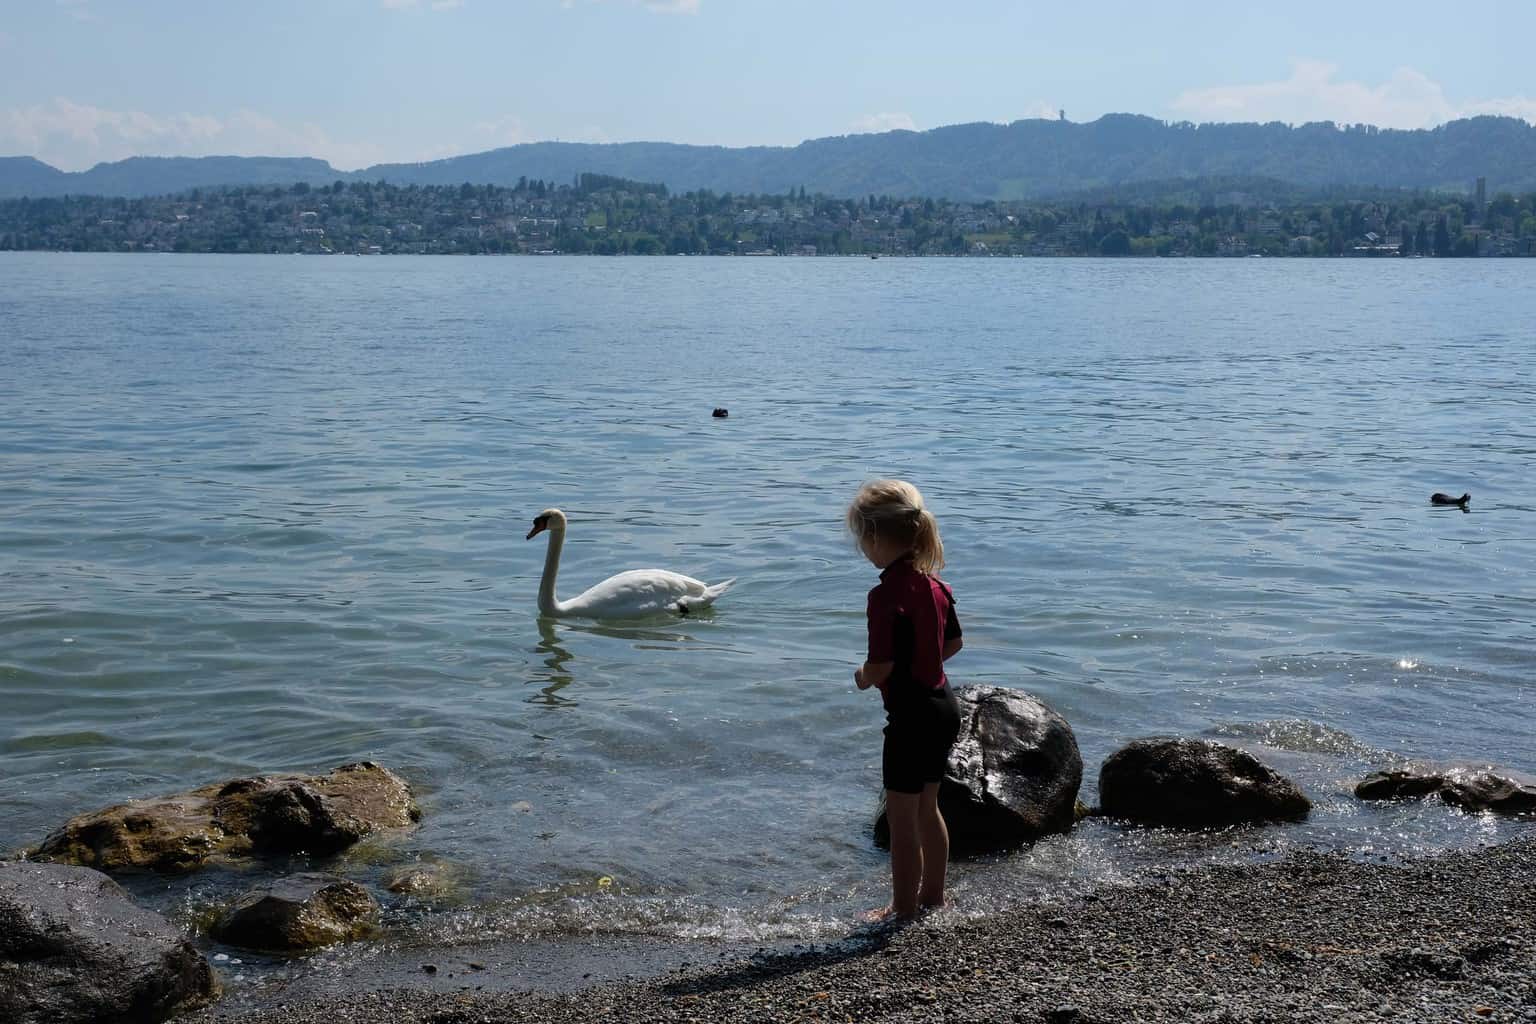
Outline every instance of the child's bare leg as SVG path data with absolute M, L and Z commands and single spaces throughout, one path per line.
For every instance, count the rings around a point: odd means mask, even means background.
M 949 847 L 947 827 L 938 805 L 939 783 L 927 784 L 918 799 L 917 814 L 917 827 L 921 852 L 921 883 L 918 898 L 919 905 L 924 908 L 941 907 L 945 901 L 945 884 Z
M 924 851 L 919 829 L 919 813 L 920 795 L 886 790 L 887 817 L 891 834 L 890 848 L 891 852 L 892 898 L 890 911 L 901 918 L 914 915 L 918 908 L 918 894 L 923 873 Z

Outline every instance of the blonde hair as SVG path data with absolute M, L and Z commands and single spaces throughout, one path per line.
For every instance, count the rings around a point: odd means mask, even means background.
M 925 506 L 921 493 L 911 483 L 896 479 L 881 479 L 864 483 L 847 510 L 847 527 L 857 541 L 872 538 L 894 541 L 911 550 L 915 569 L 930 576 L 944 567 L 943 546 L 935 517 Z

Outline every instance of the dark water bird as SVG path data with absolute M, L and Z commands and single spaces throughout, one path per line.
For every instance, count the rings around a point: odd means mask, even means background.
M 717 418 L 726 418 L 730 415 L 728 409 L 721 407 L 715 407 L 712 412 L 712 417 Z
M 1430 496 L 1430 504 L 1438 506 L 1459 506 L 1465 510 L 1470 500 L 1470 493 L 1465 493 L 1458 498 L 1440 492 L 1436 492 Z

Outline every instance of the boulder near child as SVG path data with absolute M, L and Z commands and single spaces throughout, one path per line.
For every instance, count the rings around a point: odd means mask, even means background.
M 887 714 L 882 759 L 882 775 L 890 833 L 892 896 L 890 905 L 870 917 L 906 917 L 943 904 L 949 845 L 948 831 L 938 805 L 938 790 L 959 726 L 959 710 L 942 665 L 963 647 L 951 589 L 934 574 L 945 565 L 937 522 L 916 487 L 906 481 L 887 479 L 864 484 L 847 511 L 847 524 L 865 557 L 881 571 L 879 584 L 868 593 L 868 650 L 865 662 L 854 674 L 858 689 L 878 688 Z

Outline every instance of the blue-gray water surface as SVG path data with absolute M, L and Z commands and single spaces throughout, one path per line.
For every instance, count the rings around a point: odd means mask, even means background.
M 393 767 L 418 789 L 426 816 L 416 832 L 366 842 L 331 867 L 375 882 L 394 864 L 445 864 L 459 891 L 446 901 L 388 903 L 396 934 L 434 943 L 598 931 L 739 939 L 829 936 L 885 897 L 886 865 L 869 832 L 879 781 L 879 700 L 852 687 L 872 571 L 841 531 L 843 507 L 863 479 L 898 474 L 922 486 L 940 522 L 967 640 L 951 679 L 1023 687 L 1058 708 L 1077 731 L 1091 803 L 1099 762 L 1126 739 L 1157 733 L 1215 736 L 1244 745 L 1302 782 L 1318 806 L 1306 824 L 1209 836 L 1126 830 L 1098 820 L 1021 853 L 954 867 L 955 914 L 975 913 L 1192 857 L 1248 856 L 1301 843 L 1379 857 L 1493 841 L 1523 827 L 1428 805 L 1361 805 L 1349 793 L 1362 773 L 1406 759 L 1488 761 L 1531 770 L 1536 541 L 1532 264 L 1524 261 L 1222 261 L 221 257 L 0 254 L 0 850 L 31 844 L 73 813 L 253 772 L 320 771 L 364 757 Z M 540 621 L 534 609 L 545 539 L 523 540 L 533 514 L 550 505 L 571 514 L 560 588 L 566 597 L 618 570 L 655 565 L 737 585 L 710 616 L 627 625 Z M 129 880 L 143 898 L 192 924 L 234 883 L 216 871 L 184 880 Z M 1430 507 L 1431 491 L 1472 492 L 1470 511 Z

